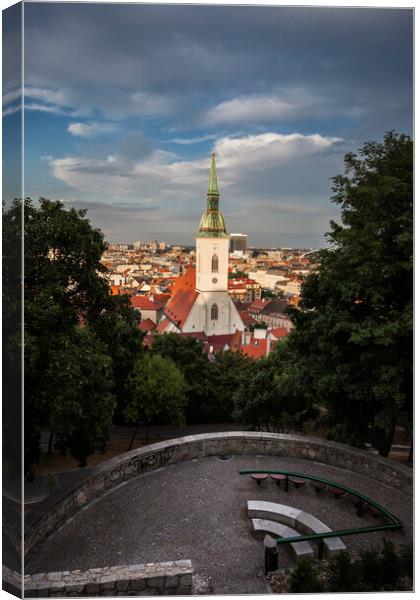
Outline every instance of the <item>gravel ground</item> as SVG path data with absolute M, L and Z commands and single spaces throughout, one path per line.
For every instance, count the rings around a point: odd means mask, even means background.
M 289 493 L 268 479 L 259 486 L 248 476 L 239 475 L 239 470 L 245 467 L 267 469 L 273 468 L 293 470 L 322 476 L 360 491 L 376 500 L 402 520 L 405 528 L 401 531 L 376 533 L 342 538 L 351 552 L 355 554 L 370 545 L 382 545 L 382 538 L 387 536 L 397 544 L 412 540 L 412 498 L 394 489 L 364 476 L 318 463 L 290 458 L 247 456 L 235 456 L 228 460 L 211 457 L 181 463 L 142 475 L 123 484 L 87 507 L 38 547 L 27 562 L 26 572 L 33 574 L 47 571 L 81 569 L 123 564 L 192 559 L 196 571 L 211 582 L 215 594 L 260 594 L 268 592 L 263 577 L 263 543 L 252 535 L 251 523 L 246 514 L 246 500 L 260 500 L 276 501 L 303 509 L 317 517 L 333 529 L 379 524 L 379 520 L 369 516 L 357 517 L 350 499 L 344 497 L 336 501 L 326 491 L 317 496 L 312 486 L 307 485 L 298 490 L 291 487 Z M 293 565 L 293 557 L 285 547 L 281 547 L 279 553 L 279 566 L 287 568 Z

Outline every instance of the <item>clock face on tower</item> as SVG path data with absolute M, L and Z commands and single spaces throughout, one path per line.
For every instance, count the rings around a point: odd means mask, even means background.
M 213 284 L 216 284 L 218 280 L 216 279 L 218 278 L 213 278 L 212 280 Z

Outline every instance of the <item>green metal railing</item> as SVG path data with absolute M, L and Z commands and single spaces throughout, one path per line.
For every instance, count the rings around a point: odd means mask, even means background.
M 285 538 L 280 537 L 276 538 L 277 543 L 282 544 L 303 541 L 320 540 L 332 537 L 364 534 L 379 531 L 400 529 L 404 526 L 399 519 L 373 499 L 353 489 L 338 483 L 313 475 L 281 470 L 243 469 L 239 473 L 249 475 L 257 473 L 271 475 L 281 474 L 286 476 L 285 483 L 285 490 L 288 491 L 289 487 L 289 477 L 296 477 L 321 483 L 344 491 L 357 499 L 357 512 L 358 516 L 362 516 L 362 508 L 363 504 L 369 504 L 386 517 L 390 522 L 385 524 L 373 526 L 351 528 L 324 533 L 316 534 L 308 534 Z M 320 544 L 319 549 L 320 557 L 322 552 L 322 544 Z

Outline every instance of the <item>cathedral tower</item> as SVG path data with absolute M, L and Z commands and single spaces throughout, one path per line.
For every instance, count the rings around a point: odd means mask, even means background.
M 180 277 L 174 287 L 173 295 L 165 309 L 165 318 L 158 328 L 158 333 L 171 332 L 194 333 L 204 332 L 208 336 L 216 335 L 223 336 L 234 334 L 237 330 L 243 331 L 245 327 L 239 314 L 228 292 L 229 246 L 229 237 L 227 233 L 224 219 L 219 209 L 219 195 L 216 168 L 215 153 L 211 157 L 211 165 L 206 209 L 201 219 L 198 232 L 196 236 L 196 268 L 188 270 L 184 276 Z
M 219 194 L 217 178 L 215 152 L 211 156 L 211 164 L 207 197 L 207 207 L 201 219 L 198 232 L 196 236 L 196 289 L 199 294 L 198 303 L 200 307 L 200 328 L 208 335 L 214 334 L 218 335 L 231 333 L 244 329 L 242 321 L 228 293 L 229 240 L 224 219 L 219 209 Z

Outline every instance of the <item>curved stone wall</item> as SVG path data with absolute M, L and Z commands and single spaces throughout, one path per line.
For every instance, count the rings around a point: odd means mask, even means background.
M 81 475 L 79 482 L 60 488 L 39 504 L 37 513 L 26 519 L 25 544 L 25 553 L 29 552 L 40 542 L 90 502 L 115 486 L 142 473 L 167 465 L 202 457 L 227 454 L 287 456 L 319 462 L 363 474 L 394 487 L 407 494 L 411 494 L 413 485 L 412 470 L 405 466 L 348 446 L 313 437 L 259 432 L 228 432 L 195 435 L 169 440 L 151 445 L 122 454 L 99 465 L 86 476 Z

